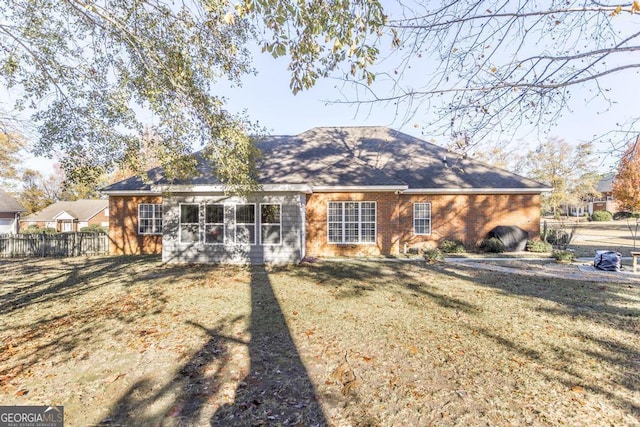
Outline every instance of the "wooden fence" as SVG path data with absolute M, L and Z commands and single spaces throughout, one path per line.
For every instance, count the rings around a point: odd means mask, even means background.
M 64 257 L 86 255 L 103 255 L 108 254 L 109 244 L 107 234 L 103 233 L 95 233 L 78 232 L 74 233 L 46 234 L 10 234 L 0 235 L 0 258 L 21 257 L 38 257 L 59 256 Z

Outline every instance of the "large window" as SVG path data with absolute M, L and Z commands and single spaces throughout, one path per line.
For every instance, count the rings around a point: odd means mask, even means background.
M 199 232 L 200 230 L 199 221 L 199 204 L 180 204 L 180 223 L 179 227 L 180 237 L 180 242 L 185 243 L 200 242 Z
M 328 243 L 375 243 L 376 237 L 376 206 L 375 202 L 328 202 Z
M 162 215 L 163 213 L 161 204 L 140 204 L 138 207 L 138 234 L 162 234 Z
M 417 235 L 431 235 L 431 203 L 414 203 L 414 233 Z
M 205 243 L 212 244 L 224 244 L 225 229 L 224 220 L 224 204 L 208 204 L 205 208 Z
M 255 244 L 256 242 L 256 225 L 255 204 L 236 204 L 235 219 L 235 239 L 236 243 Z
M 277 204 L 262 204 L 260 207 L 261 235 L 261 244 L 266 245 L 277 245 L 281 244 L 281 205 Z

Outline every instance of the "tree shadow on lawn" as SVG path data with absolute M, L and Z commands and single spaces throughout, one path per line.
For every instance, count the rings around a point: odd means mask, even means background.
M 479 270 L 469 266 L 458 264 L 453 266 L 444 264 L 433 267 L 434 271 L 459 279 L 470 281 L 478 285 L 495 289 L 506 294 L 538 298 L 554 302 L 561 306 L 558 308 L 539 308 L 538 310 L 554 315 L 582 318 L 617 329 L 632 332 L 638 332 L 637 318 L 640 318 L 640 307 L 637 303 L 637 298 L 632 294 L 640 294 L 636 289 L 638 284 L 591 282 L 587 280 L 578 280 L 571 278 L 533 276 L 528 274 L 508 273 L 486 270 Z
M 486 287 L 496 289 L 507 294 L 545 299 L 560 304 L 558 308 L 540 307 L 536 309 L 551 317 L 559 316 L 574 320 L 578 318 L 615 330 L 636 334 L 640 331 L 640 307 L 630 291 L 637 285 L 611 283 L 604 285 L 600 282 L 591 282 L 571 279 L 540 277 L 474 269 L 468 265 L 434 267 L 439 272 Z M 568 374 L 578 382 L 584 377 L 573 368 L 577 353 L 582 353 L 586 356 L 615 366 L 614 387 L 592 382 L 581 384 L 584 388 L 603 396 L 635 416 L 640 417 L 640 405 L 637 400 L 625 398 L 615 393 L 615 386 L 633 395 L 640 387 L 640 378 L 637 373 L 639 360 L 637 348 L 618 341 L 602 339 L 586 332 L 580 333 L 574 338 L 591 343 L 587 346 L 559 348 L 552 343 L 545 345 L 562 361 L 561 365 L 570 367 L 556 375 L 544 374 L 549 380 L 561 382 L 569 389 L 577 385 L 564 378 L 562 374 Z M 543 362 L 539 353 L 527 347 L 524 342 L 516 343 L 486 330 L 479 330 L 481 334 L 508 349 L 513 349 L 523 356 Z M 622 304 L 626 307 L 615 306 L 611 303 Z
M 469 266 L 457 265 L 414 263 L 409 266 L 404 263 L 366 262 L 326 262 L 303 266 L 292 272 L 299 277 L 314 281 L 318 285 L 336 288 L 335 298 L 359 298 L 382 289 L 395 293 L 411 304 L 410 295 L 422 295 L 443 308 L 476 316 L 482 316 L 482 307 L 466 300 L 442 293 L 448 279 L 465 281 L 475 286 L 491 288 L 506 294 L 544 299 L 560 304 L 555 308 L 543 307 L 533 308 L 552 316 L 560 316 L 571 319 L 580 318 L 611 328 L 636 334 L 639 329 L 640 308 L 627 284 L 604 285 L 599 283 L 557 278 L 539 277 L 474 269 Z M 635 349 L 622 343 L 608 342 L 585 334 L 577 338 L 593 343 L 591 349 L 577 348 L 554 349 L 552 343 L 546 344 L 547 349 L 563 362 L 551 366 L 573 366 L 576 352 L 581 352 L 597 360 L 605 361 L 616 369 L 615 385 L 626 390 L 627 395 L 638 390 L 639 385 L 637 373 L 638 357 Z M 547 355 L 529 345 L 525 339 L 514 341 L 492 328 L 479 326 L 484 322 L 481 318 L 480 323 L 472 325 L 458 324 L 458 327 L 469 328 L 470 332 L 481 335 L 497 345 L 526 359 L 543 364 L 547 363 Z M 601 395 L 629 413 L 640 415 L 640 408 L 637 401 L 616 394 L 611 387 L 589 381 L 582 384 L 584 388 Z M 558 372 L 556 376 L 546 373 L 548 381 L 564 384 L 569 390 L 577 384 L 569 382 L 564 374 L 571 375 L 577 382 L 582 377 L 576 372 Z
M 106 256 L 93 258 L 83 257 L 84 258 L 34 259 L 0 261 L 0 276 L 4 273 L 11 273 L 11 281 L 0 277 L 0 315 L 36 304 L 54 303 L 67 301 L 113 283 L 124 284 L 133 283 L 137 280 L 145 280 L 133 272 L 128 275 L 123 274 L 122 269 L 141 264 L 156 263 L 160 260 L 158 256 L 127 257 L 123 256 Z M 164 268 L 162 274 L 167 277 L 180 272 L 176 270 Z M 43 262 L 46 262 L 47 270 L 43 272 Z
M 153 270 L 158 275 L 158 257 L 98 257 L 94 258 L 33 259 L 17 260 L 0 264 L 0 274 L 4 271 L 11 280 L 0 286 L 0 320 L 2 341 L 0 345 L 0 386 L 24 375 L 29 376 L 38 365 L 44 363 L 59 364 L 87 357 L 87 345 L 109 339 L 116 333 L 111 328 L 120 326 L 130 328 L 135 324 L 141 324 L 146 317 L 161 313 L 165 308 L 167 302 L 163 288 L 166 280 L 171 282 L 185 274 L 179 268 L 164 268 L 159 271 L 161 276 L 137 289 L 135 285 L 148 280 L 146 270 Z M 92 296 L 96 292 L 96 297 L 82 300 L 84 296 Z M 16 274 L 16 266 L 21 266 L 19 273 L 25 274 Z M 124 289 L 113 286 L 122 285 Z
M 193 322 L 189 324 L 207 333 L 207 341 L 168 382 L 157 391 L 157 386 L 151 378 L 138 381 L 112 407 L 110 414 L 101 424 L 108 425 L 119 424 L 130 425 L 158 425 L 168 416 L 180 425 L 200 424 L 207 405 L 223 401 L 222 388 L 235 394 L 233 401 L 218 406 L 208 422 L 212 425 L 327 425 L 322 408 L 317 400 L 315 389 L 301 360 L 272 287 L 268 274 L 263 266 L 251 266 L 251 312 L 248 330 L 251 339 L 247 342 L 221 334 L 230 324 L 242 320 L 238 318 L 221 322 L 211 329 Z M 232 357 L 229 347 L 234 344 L 248 347 L 249 368 L 243 379 L 230 374 L 229 361 Z M 165 408 L 164 412 L 149 414 L 148 408 Z
M 292 274 L 306 281 L 312 280 L 317 285 L 329 288 L 334 288 L 335 292 L 334 296 L 338 299 L 346 299 L 362 297 L 377 291 L 382 287 L 403 297 L 410 304 L 414 304 L 411 297 L 420 296 L 426 297 L 443 308 L 457 310 L 470 314 L 475 314 L 479 313 L 479 307 L 467 301 L 439 292 L 437 287 L 433 286 L 424 279 L 429 277 L 429 273 L 421 277 L 415 274 L 416 269 L 410 270 L 414 266 L 427 272 L 432 271 L 426 262 L 413 262 L 409 265 L 403 262 L 351 261 L 346 263 L 338 262 L 326 262 L 311 264 L 305 264 L 292 270 Z

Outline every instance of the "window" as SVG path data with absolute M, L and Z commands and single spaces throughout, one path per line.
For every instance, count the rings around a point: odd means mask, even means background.
M 235 229 L 235 239 L 236 243 L 254 244 L 256 243 L 255 206 L 254 204 L 236 204 L 235 219 L 236 226 Z
M 162 234 L 162 224 L 163 212 L 161 204 L 140 204 L 138 207 L 138 234 Z
M 224 244 L 225 229 L 224 220 L 224 204 L 211 204 L 205 206 L 205 243 L 212 244 Z
M 328 202 L 328 243 L 375 243 L 376 235 L 376 206 L 375 202 Z
M 180 223 L 179 228 L 180 238 L 180 242 L 187 243 L 196 242 L 200 241 L 199 234 L 199 204 L 180 204 Z
M 261 235 L 261 244 L 266 245 L 277 245 L 281 244 L 281 206 L 278 204 L 262 204 L 260 207 Z
M 414 203 L 414 234 L 419 235 L 431 235 L 431 203 Z

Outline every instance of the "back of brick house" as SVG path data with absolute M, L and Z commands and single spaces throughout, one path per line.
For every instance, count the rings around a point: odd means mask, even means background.
M 389 129 L 375 128 L 319 128 L 294 136 L 269 137 L 256 144 L 265 153 L 257 168 L 263 191 L 244 198 L 225 195 L 224 188 L 206 166 L 201 167 L 201 176 L 177 183 L 164 176 L 161 170 L 149 170 L 147 181 L 135 176 L 103 189 L 109 197 L 111 252 L 115 254 L 163 254 L 164 260 L 190 262 L 220 262 L 246 260 L 252 262 L 287 261 L 296 262 L 305 257 L 364 256 L 396 255 L 412 248 L 434 248 L 444 239 L 461 241 L 471 251 L 497 225 L 515 225 L 527 231 L 531 239 L 539 235 L 541 192 L 549 190 L 545 185 L 468 159 L 442 161 L 452 154 L 429 143 Z M 277 241 L 262 242 L 262 232 L 277 230 L 280 234 Z M 303 240 L 301 250 L 283 251 L 282 247 Z M 210 219 L 209 208 L 220 205 L 217 223 Z M 265 204 L 278 214 L 267 219 L 263 214 Z M 248 240 L 239 239 L 239 231 L 250 234 Z M 237 212 L 249 213 L 249 217 L 239 218 Z M 208 236 L 214 229 L 218 237 Z

